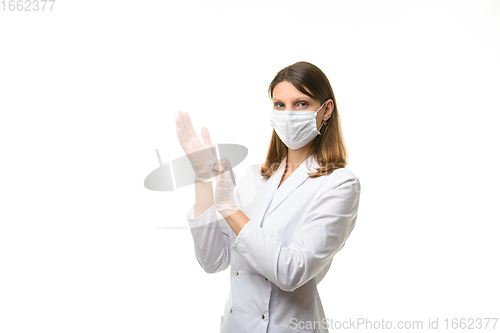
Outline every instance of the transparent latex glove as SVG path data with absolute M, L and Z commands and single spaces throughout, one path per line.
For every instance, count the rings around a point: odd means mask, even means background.
M 185 153 L 189 160 L 195 174 L 195 180 L 203 182 L 211 182 L 217 176 L 217 172 L 214 168 L 215 163 L 216 164 L 215 151 L 211 141 L 208 129 L 204 126 L 201 131 L 203 142 L 198 138 L 189 116 L 187 113 L 179 112 L 177 117 L 175 119 L 178 139 Z
M 214 203 L 215 207 L 220 214 L 225 218 L 235 213 L 240 209 L 234 198 L 235 187 L 233 183 L 233 179 L 231 175 L 231 171 L 233 174 L 235 180 L 236 178 L 236 174 L 232 169 L 228 160 L 224 158 L 215 165 L 214 169 L 218 171 L 218 175 L 216 178 L 216 182 L 214 198 Z

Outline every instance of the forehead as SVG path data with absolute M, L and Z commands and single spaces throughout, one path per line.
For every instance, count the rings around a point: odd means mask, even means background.
M 299 98 L 306 99 L 311 99 L 310 97 L 305 94 L 301 92 L 291 83 L 287 81 L 284 81 L 279 83 L 274 87 L 273 94 L 273 100 L 284 99 L 295 99 Z M 309 89 L 308 89 L 304 87 L 306 91 L 310 93 Z

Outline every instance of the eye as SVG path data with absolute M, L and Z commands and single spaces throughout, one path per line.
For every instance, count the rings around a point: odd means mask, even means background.
M 279 102 L 277 102 L 273 105 L 278 108 L 283 107 L 283 103 Z
M 302 102 L 299 102 L 296 104 L 297 108 L 306 108 L 308 107 L 308 103 L 304 101 L 300 101 Z

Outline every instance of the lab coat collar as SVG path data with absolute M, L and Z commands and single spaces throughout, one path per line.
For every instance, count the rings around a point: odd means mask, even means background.
M 314 172 L 319 165 L 314 158 L 314 155 L 310 155 L 281 185 L 278 189 L 278 186 L 284 173 L 287 161 L 287 157 L 285 157 L 278 170 L 272 175 L 267 183 L 267 187 L 266 191 L 274 193 L 274 197 L 271 198 L 272 201 L 265 214 L 265 218 L 274 211 L 292 192 L 309 178 L 308 173 Z

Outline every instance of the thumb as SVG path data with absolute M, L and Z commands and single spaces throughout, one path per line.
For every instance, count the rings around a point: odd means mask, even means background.
M 229 181 L 232 183 L 233 181 L 233 176 L 236 177 L 236 175 L 233 169 L 229 166 L 229 168 L 226 167 L 228 166 L 221 166 L 222 170 L 222 175 L 221 175 L 224 180 Z

